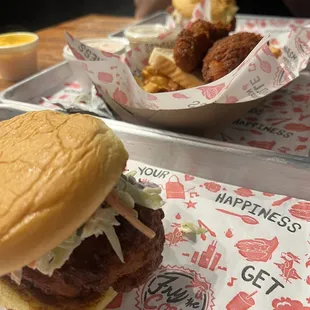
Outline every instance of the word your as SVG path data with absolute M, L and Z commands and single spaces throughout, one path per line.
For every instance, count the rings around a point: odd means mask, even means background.
M 268 295 L 272 292 L 277 288 L 279 287 L 284 288 L 284 285 L 279 282 L 278 280 L 273 277 L 266 271 L 262 269 L 261 269 L 257 272 L 254 266 L 249 265 L 245 267 L 242 271 L 241 275 L 243 280 L 247 282 L 251 282 L 253 286 L 257 287 L 257 288 L 261 289 L 265 281 L 268 281 L 265 283 L 269 283 L 266 291 L 265 294 Z
M 227 193 L 218 195 L 215 201 L 222 204 L 229 205 L 234 208 L 237 207 L 244 211 L 246 211 L 251 214 L 277 224 L 279 227 L 286 228 L 288 232 L 294 233 L 302 228 L 300 224 L 295 222 L 291 223 L 293 221 L 289 217 L 283 216 L 279 213 L 271 211 L 273 209 L 267 209 L 259 205 L 248 200 L 245 200 L 241 198 L 227 195 Z
M 157 178 L 161 178 L 163 179 L 167 177 L 170 173 L 170 171 L 163 170 L 156 168 L 145 167 L 143 168 L 138 167 L 140 174 L 141 175 L 152 176 Z

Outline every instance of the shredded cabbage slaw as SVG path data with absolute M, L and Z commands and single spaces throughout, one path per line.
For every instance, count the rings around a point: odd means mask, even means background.
M 28 267 L 37 269 L 45 275 L 52 276 L 54 270 L 62 267 L 69 258 L 73 251 L 87 238 L 93 235 L 97 237 L 103 234 L 107 237 L 113 249 L 121 261 L 124 262 L 124 259 L 120 242 L 114 227 L 120 225 L 116 218 L 118 215 L 114 209 L 106 203 L 103 203 L 89 219 L 86 223 L 82 226 L 71 236 L 55 248 L 44 255 Z M 160 208 L 165 204 L 160 195 L 161 189 L 157 184 L 138 181 L 133 176 L 137 173 L 133 171 L 126 175 L 122 174 L 115 188 L 115 192 L 119 200 L 127 207 L 134 209 L 136 204 L 155 210 Z M 20 270 L 15 272 L 11 273 L 11 279 L 20 285 L 22 275 Z

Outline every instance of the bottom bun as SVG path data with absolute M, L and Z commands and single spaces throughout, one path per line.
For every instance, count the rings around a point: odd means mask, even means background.
M 75 304 L 74 306 L 62 305 L 64 306 L 53 306 L 44 304 L 36 299 L 29 293 L 24 290 L 6 279 L 0 279 L 0 307 L 3 307 L 9 310 L 74 310 L 104 310 L 109 304 L 118 294 L 111 288 L 100 298 L 86 304 L 80 305 Z

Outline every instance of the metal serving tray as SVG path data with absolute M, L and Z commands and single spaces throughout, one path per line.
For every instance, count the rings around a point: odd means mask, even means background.
M 64 88 L 64 84 L 72 82 L 75 80 L 70 66 L 68 62 L 64 61 L 54 66 L 40 72 L 8 88 L 1 93 L 0 97 L 0 101 L 4 103 L 10 103 L 14 104 L 19 103 L 25 103 L 38 104 L 42 97 L 47 97 L 59 91 Z
M 142 127 L 111 120 L 104 120 L 123 141 L 131 159 L 143 162 L 157 167 L 181 172 L 216 181 L 272 193 L 310 200 L 309 182 L 310 178 L 310 159 L 277 154 L 262 150 L 228 144 L 224 145 L 220 142 L 208 140 L 166 132 L 164 136 L 161 131 Z M 0 109 L 0 120 L 4 120 L 29 111 L 45 109 L 41 106 L 1 104 Z

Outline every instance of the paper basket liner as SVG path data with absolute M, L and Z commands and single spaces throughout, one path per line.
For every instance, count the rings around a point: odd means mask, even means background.
M 66 34 L 66 39 L 73 53 L 103 96 L 107 95 L 115 100 L 119 104 L 125 107 L 152 110 L 172 110 L 189 109 L 195 107 L 199 107 L 213 103 L 221 103 L 232 104 L 262 98 L 284 86 L 296 78 L 307 65 L 310 54 L 310 45 L 309 41 L 310 31 L 308 27 L 296 27 L 272 38 L 281 48 L 282 54 L 278 59 L 272 54 L 266 43 L 270 40 L 270 36 L 265 36 L 243 62 L 233 71 L 217 81 L 198 87 L 172 92 L 151 94 L 146 92 L 139 87 L 133 75 L 139 75 L 142 68 L 146 66 L 151 52 L 150 48 L 154 43 L 141 44 L 128 52 L 122 57 L 109 53 L 90 48 L 74 38 L 70 34 Z M 175 35 L 171 29 L 168 33 L 160 35 L 155 43 L 159 46 L 170 44 Z

